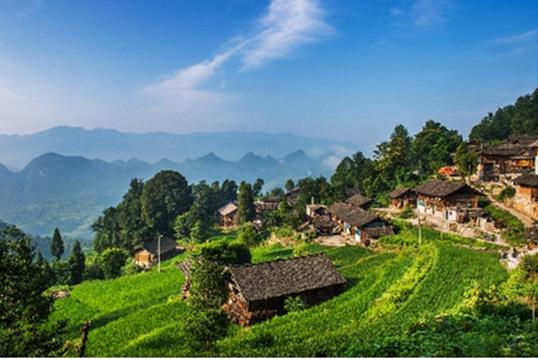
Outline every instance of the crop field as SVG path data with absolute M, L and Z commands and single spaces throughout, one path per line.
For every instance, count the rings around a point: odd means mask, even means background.
M 218 342 L 218 355 L 231 356 L 295 356 L 350 355 L 349 348 L 364 337 L 373 338 L 402 333 L 419 320 L 431 318 L 439 314 L 458 310 L 464 299 L 464 293 L 475 281 L 485 286 L 504 281 L 508 275 L 499 263 L 496 254 L 462 247 L 445 241 L 439 242 L 430 241 L 419 248 L 401 246 L 399 250 L 381 251 L 355 247 L 328 248 L 317 245 L 306 246 L 307 252 L 325 251 L 348 281 L 347 289 L 340 295 L 326 302 L 302 311 L 280 316 L 246 329 L 231 325 L 227 336 Z M 69 298 L 58 300 L 55 305 L 54 320 L 67 320 L 69 338 L 76 341 L 80 336 L 79 328 L 82 320 L 92 320 L 92 327 L 88 341 L 87 356 L 183 356 L 194 355 L 185 344 L 182 318 L 186 305 L 178 297 L 183 279 L 181 272 L 174 267 L 181 257 L 166 262 L 160 274 L 155 270 L 107 281 L 92 281 L 75 286 Z M 293 248 L 273 245 L 253 249 L 253 261 L 257 262 L 293 256 Z

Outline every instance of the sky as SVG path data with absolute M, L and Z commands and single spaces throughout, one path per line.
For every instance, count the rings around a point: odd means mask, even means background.
M 161 131 L 179 133 L 240 130 L 247 131 L 285 132 L 344 141 L 368 148 L 389 136 L 394 126 L 402 122 L 414 134 L 431 118 L 466 134 L 486 114 L 538 88 L 538 13 L 536 0 L 501 1 L 425 0 L 366 1 L 330 0 L 173 0 L 0 0 L 0 134 L 25 134 L 60 125 L 111 128 L 132 132 Z

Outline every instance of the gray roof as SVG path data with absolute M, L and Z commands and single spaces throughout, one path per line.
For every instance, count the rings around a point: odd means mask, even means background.
M 404 187 L 400 187 L 391 192 L 390 191 L 389 197 L 393 199 L 399 198 L 401 196 L 409 192 L 413 192 L 412 191 L 410 188 Z
M 514 180 L 514 184 L 529 187 L 538 187 L 538 175 L 537 175 L 533 173 L 528 173 L 522 175 L 518 177 Z
M 166 237 L 161 240 L 161 254 L 174 250 L 176 250 L 178 245 L 176 241 L 170 238 Z M 147 243 L 142 246 L 142 249 L 144 249 L 154 255 L 158 255 L 158 242 L 156 239 L 155 241 Z
M 238 287 L 244 298 L 248 301 L 266 300 L 266 299 L 283 297 L 298 294 L 310 290 L 323 288 L 337 285 L 341 285 L 346 282 L 342 275 L 338 272 L 328 256 L 323 253 L 314 255 L 299 257 L 256 264 L 233 266 L 228 268 L 231 275 L 231 279 Z
M 356 194 L 346 199 L 346 201 L 345 202 L 352 205 L 357 207 L 361 207 L 370 203 L 371 201 L 372 203 L 372 199 L 364 196 L 360 194 Z
M 358 208 L 356 209 L 344 215 L 345 216 L 341 219 L 345 222 L 354 227 L 360 228 L 365 225 L 380 219 L 380 217 L 374 213 Z
M 480 192 L 471 187 L 464 183 L 460 183 L 456 182 L 440 180 L 429 180 L 418 186 L 414 188 L 414 191 L 418 193 L 426 196 L 435 197 L 445 197 L 450 195 L 463 189 L 469 190 L 480 194 Z

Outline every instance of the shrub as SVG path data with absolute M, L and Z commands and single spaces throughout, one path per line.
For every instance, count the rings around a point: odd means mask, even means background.
M 284 310 L 288 313 L 297 312 L 302 310 L 305 308 L 305 304 L 301 297 L 300 296 L 297 296 L 293 297 L 289 297 L 285 299 L 284 306 Z
M 496 199 L 501 202 L 508 198 L 512 198 L 515 196 L 516 192 L 515 188 L 511 186 L 508 186 L 504 188 L 497 197 Z
M 110 248 L 105 250 L 102 254 L 100 258 L 100 265 L 102 269 L 105 278 L 108 279 L 114 278 L 120 276 L 122 273 L 122 269 L 125 264 L 128 257 L 128 253 L 124 250 L 119 248 Z
M 122 270 L 122 274 L 125 275 L 129 275 L 139 273 L 144 270 L 133 261 L 135 260 L 130 260 L 123 266 Z
M 189 347 L 198 352 L 207 352 L 213 350 L 215 347 L 215 342 L 226 335 L 228 322 L 225 314 L 219 309 L 203 309 L 190 307 L 185 317 L 184 333 Z
M 238 236 L 239 240 L 249 246 L 254 246 L 258 244 L 263 240 L 263 236 L 256 229 L 252 223 L 245 223 L 240 227 Z
M 407 206 L 403 208 L 403 210 L 399 213 L 398 217 L 402 219 L 406 219 L 414 217 L 414 213 L 413 209 L 409 206 Z
M 525 228 L 521 221 L 510 213 L 497 207 L 493 205 L 489 205 L 484 208 L 490 217 L 491 216 L 495 221 L 500 222 L 506 227 L 502 232 L 503 238 L 510 244 L 514 246 L 518 246 L 525 243 Z

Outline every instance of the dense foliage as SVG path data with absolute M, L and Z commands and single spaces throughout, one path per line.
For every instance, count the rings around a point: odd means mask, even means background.
M 36 260 L 34 250 L 30 239 L 21 231 L 14 227 L 8 227 L 0 230 L 0 357 L 50 356 L 60 355 L 63 343 L 60 336 L 62 331 L 61 324 L 51 326 L 46 323 L 52 308 L 52 298 L 42 295 L 49 285 L 49 279 L 43 267 L 42 259 Z
M 485 143 L 507 139 L 511 135 L 538 135 L 538 89 L 535 89 L 533 93 L 519 97 L 513 105 L 509 105 L 498 109 L 495 114 L 491 113 L 482 119 L 480 123 L 473 127 L 470 134 L 470 139 Z

